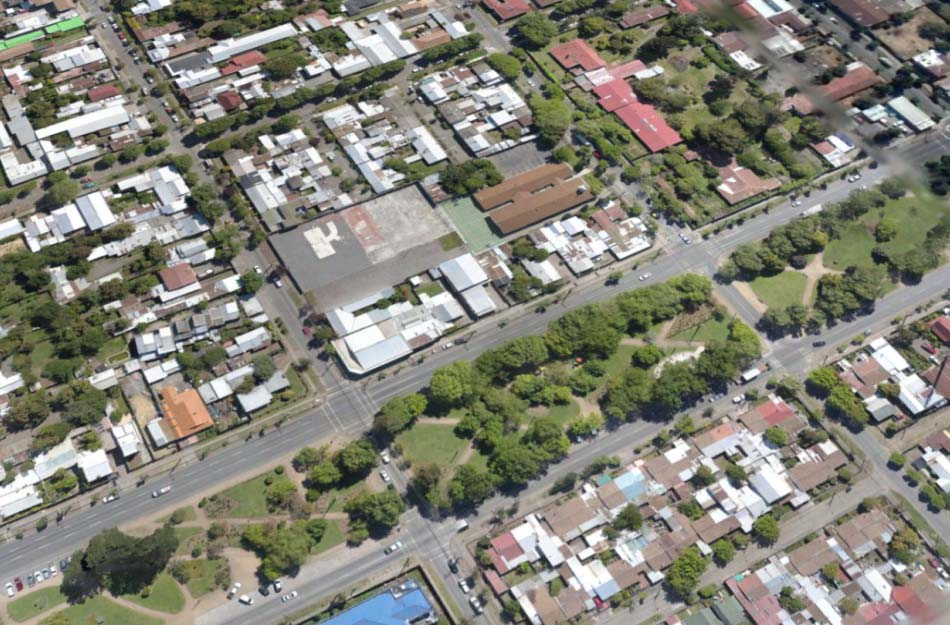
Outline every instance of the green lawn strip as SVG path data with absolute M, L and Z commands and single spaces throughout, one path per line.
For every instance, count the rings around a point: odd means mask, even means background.
M 198 598 L 210 592 L 216 588 L 214 580 L 217 572 L 222 568 L 227 567 L 227 561 L 223 559 L 214 560 L 200 559 L 186 561 L 185 564 L 190 570 L 190 575 L 186 585 L 192 598 Z
M 267 488 L 265 481 L 270 476 L 275 483 L 281 480 L 290 481 L 285 475 L 277 475 L 273 470 L 265 473 L 219 493 L 220 496 L 233 500 L 238 504 L 225 516 L 232 518 L 242 518 L 261 517 L 267 515 L 268 511 L 265 498 L 265 492 Z
M 547 417 L 553 419 L 563 427 L 568 421 L 577 417 L 580 415 L 580 407 L 577 402 L 572 399 L 570 403 L 562 405 L 554 405 L 537 416 L 542 417 Z
M 850 266 L 869 267 L 874 265 L 870 253 L 876 243 L 864 223 L 852 223 L 841 230 L 839 237 L 831 241 L 825 249 L 822 259 L 824 266 L 830 269 L 844 270 Z
M 178 548 L 176 550 L 176 555 L 183 555 L 190 554 L 194 541 L 190 540 L 197 536 L 203 534 L 205 530 L 200 527 L 174 527 L 173 530 L 175 535 L 179 542 Z
M 476 448 L 472 454 L 469 461 L 466 464 L 474 467 L 481 470 L 486 470 L 488 464 L 489 456 L 482 453 Z
M 183 517 L 182 522 L 189 522 L 197 520 L 197 512 L 193 506 L 184 506 L 180 508 L 175 510 L 176 513 L 179 510 L 183 510 Z M 169 515 L 159 520 L 160 523 L 167 523 L 170 519 L 172 515 Z
M 771 276 L 759 276 L 749 284 L 758 297 L 770 308 L 785 308 L 793 304 L 801 304 L 808 277 L 797 271 L 785 271 Z
M 148 609 L 170 614 L 176 614 L 182 611 L 185 605 L 185 598 L 177 583 L 168 572 L 162 572 L 151 586 L 147 597 L 135 594 L 123 595 L 123 599 L 130 601 Z
M 723 315 L 721 320 L 717 320 L 715 316 L 711 316 L 705 321 L 697 326 L 687 329 L 670 336 L 670 340 L 696 342 L 703 343 L 713 341 L 724 341 L 728 335 L 728 326 L 731 319 L 728 315 Z
M 35 374 L 40 376 L 46 364 L 52 356 L 54 351 L 54 347 L 51 341 L 44 341 L 35 345 L 30 354 L 31 364 L 34 375 Z
M 59 586 L 42 588 L 13 600 L 7 606 L 7 612 L 12 620 L 16 622 L 24 622 L 48 610 L 66 602 L 66 597 L 59 591 Z
M 607 380 L 621 373 L 630 366 L 630 360 L 632 355 L 638 346 L 630 345 L 622 345 L 605 361 L 606 375 Z
M 332 520 L 327 520 L 327 526 L 324 534 L 319 543 L 310 550 L 310 555 L 316 555 L 332 548 L 342 543 L 345 538 L 343 531 L 338 521 Z
M 418 423 L 410 429 L 400 434 L 396 440 L 401 446 L 403 455 L 413 463 L 432 463 L 444 466 L 450 466 L 470 441 L 455 436 L 453 425 L 446 424 Z
M 346 487 L 329 491 L 326 495 L 327 508 L 325 512 L 342 512 L 345 504 L 352 496 L 365 488 L 365 484 L 362 480 Z
M 102 623 L 110 625 L 162 625 L 165 621 L 161 619 L 135 611 L 107 598 L 97 596 L 86 600 L 84 603 L 71 606 L 63 611 L 72 625 L 86 625 L 98 623 L 100 618 Z

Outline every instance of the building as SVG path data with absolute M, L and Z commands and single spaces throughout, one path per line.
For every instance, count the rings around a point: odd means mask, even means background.
M 859 26 L 870 28 L 889 20 L 890 16 L 888 12 L 873 0 L 831 0 L 831 4 L 846 18 Z
M 160 401 L 163 417 L 161 421 L 161 427 L 169 442 L 192 436 L 212 427 L 214 423 L 197 390 L 193 389 L 179 391 L 174 387 L 168 386 L 161 389 L 160 394 Z
M 505 22 L 521 16 L 533 10 L 527 0 L 482 0 L 484 6 L 501 22 Z
M 890 109 L 917 133 L 923 132 L 935 126 L 936 122 L 925 112 L 910 101 L 907 97 L 902 95 L 889 100 L 886 106 Z
M 222 40 L 207 49 L 206 54 L 210 63 L 218 63 L 229 59 L 239 54 L 250 51 L 287 38 L 296 36 L 300 33 L 292 23 L 286 23 L 269 29 L 238 38 L 230 38 Z

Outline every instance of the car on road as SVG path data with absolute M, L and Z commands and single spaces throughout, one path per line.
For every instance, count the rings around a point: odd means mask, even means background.
M 801 206 L 802 202 L 802 200 L 797 198 L 792 198 L 791 201 L 791 206 L 793 207 L 797 207 Z
M 306 336 L 312 336 L 312 330 L 308 325 L 307 327 L 306 325 L 302 327 L 302 333 Z
M 861 174 L 856 172 L 852 174 L 847 177 L 847 181 L 850 183 L 853 183 L 861 179 Z
M 458 584 L 463 593 L 468 594 L 471 589 L 466 578 L 463 577 L 458 579 Z
M 640 282 L 648 280 L 651 277 L 652 273 L 646 272 L 648 273 L 641 274 L 638 279 Z
M 680 232 L 679 235 L 680 239 L 686 244 L 690 244 L 691 240 L 684 232 Z
M 278 579 L 274 580 L 273 583 L 273 587 L 275 592 L 281 592 L 283 587 L 282 580 L 278 578 Z
M 297 591 L 293 591 L 290 593 L 286 594 L 282 596 L 281 601 L 284 602 L 290 601 L 298 596 L 298 592 Z
M 94 182 L 87 182 L 89 183 L 85 183 L 82 187 L 84 189 L 91 189 L 96 187 L 98 183 Z
M 732 398 L 732 403 L 735 404 L 740 404 L 744 400 L 744 396 L 742 395 L 737 395 Z
M 230 599 L 234 597 L 241 588 L 241 582 L 235 582 L 229 590 L 227 594 L 227 598 Z
M 263 268 L 259 265 L 255 265 L 253 269 L 254 269 L 254 272 L 260 275 L 264 274 Z
M 820 340 L 816 341 L 815 340 L 812 344 L 813 347 L 822 347 L 826 345 L 826 341 Z
M 248 606 L 253 605 L 254 601 L 254 598 L 249 596 L 245 594 L 244 594 L 239 597 L 239 602 L 243 604 Z
M 55 564 L 51 563 L 49 564 L 50 576 L 55 577 L 58 573 L 59 572 Z
M 459 569 L 458 568 L 458 558 L 450 558 L 447 563 L 449 570 L 453 573 L 457 573 Z
M 470 598 L 469 602 L 475 614 L 479 615 L 483 613 L 484 609 L 482 604 L 480 600 L 476 595 Z
M 387 471 L 385 470 L 380 470 L 379 474 L 383 482 L 387 484 L 391 482 L 391 478 Z
M 5 586 L 6 593 L 8 597 L 14 597 L 16 594 L 16 590 L 14 586 L 11 582 L 7 582 Z
M 102 501 L 105 505 L 106 504 L 110 503 L 119 499 L 119 495 L 116 493 L 109 493 L 109 494 L 104 497 L 103 497 Z
M 17 591 L 22 591 L 24 587 L 23 581 L 22 581 L 20 577 L 16 577 L 13 581 Z
M 166 485 L 156 490 L 152 491 L 151 498 L 157 498 L 163 496 L 171 491 L 171 485 Z
M 396 542 L 388 546 L 384 551 L 385 554 L 388 555 L 398 550 L 402 547 L 402 541 L 396 541 Z
M 35 585 L 35 583 L 34 578 L 32 574 L 28 574 L 27 577 L 27 586 L 31 588 Z
M 384 464 L 387 464 L 391 462 L 391 458 L 389 454 L 388 450 L 385 449 L 380 452 L 380 458 Z

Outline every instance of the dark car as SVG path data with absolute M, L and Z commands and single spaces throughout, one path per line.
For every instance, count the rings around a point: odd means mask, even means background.
M 33 574 L 28 574 L 27 577 L 27 586 L 32 588 L 35 584 L 34 578 Z
M 812 343 L 813 348 L 814 347 L 821 347 L 826 345 L 826 341 L 820 340 L 821 341 L 816 341 Z
M 69 563 L 66 558 L 63 558 L 60 562 L 60 571 L 65 573 L 66 569 L 68 568 Z
M 23 581 L 22 581 L 20 577 L 16 577 L 14 580 L 15 588 L 16 586 L 17 591 L 22 591 L 24 587 Z
M 259 593 L 263 596 L 267 596 L 270 594 L 270 590 L 268 586 L 266 585 L 262 585 L 259 589 Z

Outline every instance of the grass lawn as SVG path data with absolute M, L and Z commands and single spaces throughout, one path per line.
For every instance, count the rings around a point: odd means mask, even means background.
M 310 552 L 311 556 L 316 555 L 340 544 L 344 541 L 345 537 L 342 529 L 337 521 L 333 520 L 328 520 L 326 530 L 321 540 Z
M 95 358 L 102 362 L 111 362 L 114 357 L 128 354 L 128 339 L 121 337 L 115 337 L 104 343 L 97 353 Z
M 630 345 L 625 345 L 621 344 L 613 355 L 605 361 L 606 373 L 605 378 L 608 379 L 620 374 L 630 366 L 630 360 L 632 355 L 638 346 Z
M 321 501 L 325 501 L 327 506 L 326 512 L 342 512 L 345 504 L 351 497 L 360 491 L 365 487 L 364 481 L 359 481 L 346 487 L 338 489 L 334 489 L 328 492 Z
M 457 437 L 454 432 L 454 426 L 447 424 L 418 423 L 410 429 L 400 434 L 396 440 L 400 445 L 404 456 L 413 463 L 432 463 L 444 466 L 449 466 L 468 444 L 468 440 Z
M 772 276 L 760 276 L 751 282 L 750 286 L 759 298 L 770 308 L 784 308 L 794 304 L 801 304 L 807 281 L 806 275 L 797 271 L 785 271 Z
M 84 625 L 95 624 L 101 619 L 103 624 L 114 625 L 161 625 L 165 622 L 161 619 L 140 613 L 125 607 L 109 599 L 99 596 L 87 600 L 83 603 L 72 606 L 63 611 L 71 625 Z
M 478 469 L 483 470 L 487 469 L 489 457 L 476 449 L 471 456 L 469 462 L 465 463 L 472 466 Z
M 32 369 L 35 375 L 40 375 L 43 369 L 52 356 L 54 349 L 52 342 L 48 341 L 44 341 L 36 344 L 30 354 Z
M 191 540 L 196 536 L 202 535 L 205 531 L 202 527 L 179 527 L 173 527 L 174 533 L 179 542 L 178 548 L 176 550 L 176 555 L 183 555 L 190 554 L 195 541 Z
M 570 403 L 562 405 L 555 405 L 538 416 L 548 417 L 552 418 L 563 427 L 568 421 L 577 417 L 580 415 L 580 407 L 577 402 L 572 399 Z
M 236 518 L 262 517 L 267 515 L 268 511 L 265 498 L 265 491 L 267 487 L 265 481 L 268 477 L 272 477 L 275 483 L 281 480 L 290 481 L 285 475 L 278 475 L 273 471 L 267 472 L 222 492 L 218 494 L 234 501 L 238 504 L 228 512 L 227 517 Z
M 41 614 L 50 609 L 66 602 L 66 597 L 59 591 L 59 586 L 42 588 L 13 600 L 7 606 L 7 612 L 12 620 L 16 622 L 23 622 Z
M 942 214 L 948 210 L 946 201 L 936 197 L 926 191 L 916 190 L 914 196 L 888 201 L 884 207 L 872 210 L 863 216 L 859 222 L 850 225 L 843 230 L 840 237 L 831 241 L 826 248 L 823 257 L 824 266 L 832 269 L 843 270 L 850 266 L 870 267 L 874 264 L 870 254 L 876 244 L 873 234 L 873 227 L 884 216 L 894 218 L 897 223 L 897 235 L 891 240 L 880 245 L 892 255 L 899 255 L 921 245 L 925 240 L 926 232 L 936 224 Z
M 682 331 L 669 337 L 672 340 L 704 343 L 715 340 L 724 341 L 728 335 L 728 326 L 731 319 L 728 315 L 723 315 L 721 320 L 717 320 L 714 314 L 705 321 L 697 326 L 692 327 Z
M 133 594 L 122 596 L 125 599 L 149 609 L 170 614 L 177 614 L 183 610 L 185 603 L 185 598 L 177 583 L 168 572 L 163 572 L 155 580 L 147 597 Z
M 197 512 L 193 506 L 182 506 L 184 507 L 175 510 L 176 513 L 178 510 L 182 510 L 182 522 L 188 522 L 197 520 Z M 167 516 L 162 518 L 159 522 L 164 523 L 168 522 L 172 515 Z
M 189 578 L 186 585 L 192 597 L 197 598 L 202 596 L 210 592 L 216 588 L 214 580 L 218 571 L 228 567 L 227 561 L 223 559 L 212 560 L 202 559 L 190 560 L 185 563 L 189 570 Z

